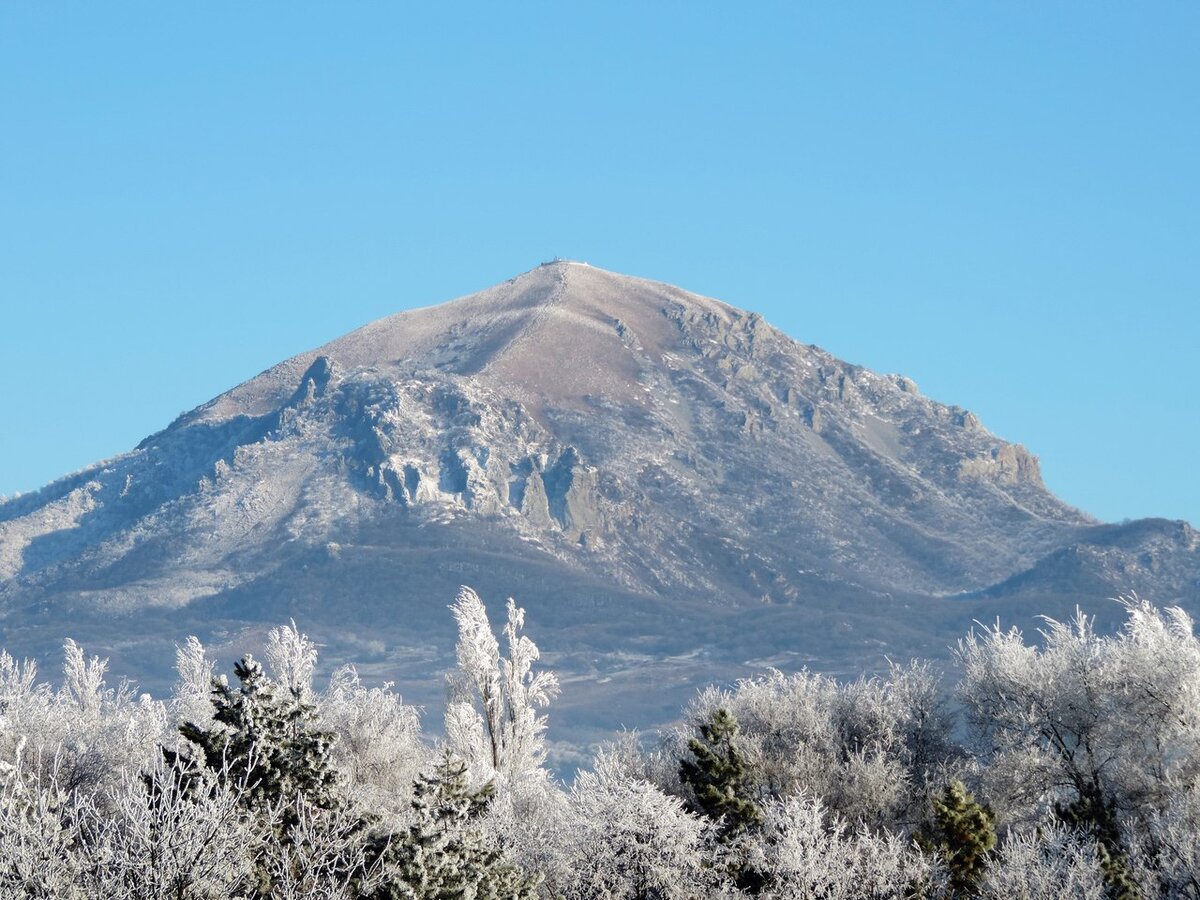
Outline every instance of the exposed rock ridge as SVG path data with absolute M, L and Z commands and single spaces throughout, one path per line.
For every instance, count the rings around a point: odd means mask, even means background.
M 1200 544 L 1190 526 L 1153 520 L 1105 526 L 1056 499 L 1042 483 L 1036 456 L 993 435 L 969 411 L 930 400 L 906 376 L 877 374 L 785 336 L 757 315 L 668 285 L 559 261 L 448 304 L 398 313 L 277 365 L 176 420 L 131 451 L 0 505 L 0 638 L 18 654 L 58 645 L 66 618 L 90 630 L 94 651 L 139 647 L 169 670 L 161 636 L 210 627 L 226 635 L 291 616 L 333 629 L 348 655 L 369 635 L 386 646 L 385 676 L 410 663 L 418 681 L 436 669 L 425 652 L 459 583 L 470 583 L 491 599 L 517 595 L 576 684 L 628 670 L 673 653 L 675 687 L 744 674 L 749 664 L 861 669 L 863 658 L 936 653 L 973 621 L 1039 604 L 1034 612 L 1069 615 L 1074 604 L 1133 590 L 1161 602 L 1200 606 Z

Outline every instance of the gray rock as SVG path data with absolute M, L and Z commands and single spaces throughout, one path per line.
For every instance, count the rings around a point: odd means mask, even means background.
M 540 529 L 550 529 L 554 523 L 549 511 L 549 500 L 541 473 L 536 469 L 532 469 L 529 474 L 525 483 L 521 507 L 521 512 L 532 525 Z

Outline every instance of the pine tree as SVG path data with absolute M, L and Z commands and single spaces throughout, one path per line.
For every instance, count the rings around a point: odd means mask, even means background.
M 390 875 L 384 886 L 371 895 L 371 900 L 460 900 L 465 897 L 480 900 L 522 900 L 534 897 L 538 879 L 529 877 L 505 861 L 499 849 L 489 844 L 479 822 L 493 794 L 492 783 L 473 790 L 469 785 L 467 764 L 447 750 L 431 773 L 420 775 L 414 783 L 415 795 L 412 804 L 417 818 L 406 834 L 375 847 L 389 864 Z
M 300 795 L 309 805 L 326 810 L 341 806 L 337 775 L 328 758 L 334 735 L 319 728 L 316 707 L 304 699 L 298 689 L 284 687 L 269 679 L 258 662 L 248 655 L 233 667 L 240 686 L 232 688 L 224 678 L 214 678 L 211 699 L 214 710 L 211 725 L 205 727 L 189 722 L 179 727 L 180 734 L 199 751 L 185 760 L 243 788 L 246 805 L 256 809 L 293 801 Z M 168 762 L 179 761 L 179 755 L 164 749 Z M 285 812 L 283 824 L 285 829 L 291 824 Z
M 688 748 L 695 760 L 682 760 L 680 767 L 680 779 L 694 794 L 694 810 L 720 823 L 722 838 L 732 838 L 762 823 L 762 812 L 751 796 L 755 775 L 750 764 L 736 748 L 733 743 L 739 729 L 736 719 L 723 707 L 713 713 L 709 721 L 699 726 L 700 736 L 689 739 Z
M 1090 834 L 1096 839 L 1098 854 L 1109 896 L 1113 900 L 1141 900 L 1141 892 L 1132 878 L 1123 844 L 1115 806 L 1111 799 L 1105 797 L 1098 781 L 1094 779 L 1091 783 L 1087 783 L 1073 802 L 1065 804 L 1056 804 L 1055 811 L 1057 818 L 1065 824 L 1077 830 Z
M 249 896 L 261 898 L 273 897 L 277 880 L 284 874 L 280 867 L 292 867 L 286 873 L 290 882 L 312 864 L 305 843 L 311 839 L 311 810 L 331 811 L 344 809 L 338 775 L 329 758 L 334 735 L 320 728 L 316 707 L 307 698 L 301 686 L 279 684 L 266 675 L 261 665 L 248 654 L 233 667 L 239 685 L 233 688 L 224 677 L 212 679 L 211 701 L 213 712 L 210 725 L 202 726 L 189 721 L 178 729 L 191 747 L 177 752 L 163 747 L 164 762 L 180 776 L 164 786 L 147 777 L 145 783 L 156 803 L 173 800 L 176 791 L 197 800 L 201 791 L 212 792 L 214 783 L 232 788 L 247 819 L 270 827 L 270 831 L 250 830 L 256 835 L 254 885 Z M 325 862 L 346 867 L 344 875 L 349 879 L 356 865 L 348 858 Z M 356 820 L 351 833 L 366 829 L 366 820 Z
M 933 799 L 933 819 L 917 837 L 921 848 L 940 856 L 949 870 L 951 896 L 957 898 L 971 898 L 979 896 L 980 888 L 992 851 L 996 844 L 995 817 L 990 808 L 977 802 L 961 781 L 955 780 L 948 785 L 941 796 Z
M 752 895 L 760 893 L 766 885 L 767 877 L 747 862 L 744 838 L 750 830 L 759 828 L 763 821 L 763 812 L 751 796 L 755 780 L 754 769 L 733 744 L 740 728 L 735 717 L 724 708 L 718 708 L 708 721 L 699 725 L 700 736 L 689 739 L 688 748 L 694 759 L 680 761 L 680 779 L 693 795 L 692 810 L 718 823 L 716 836 L 733 851 L 728 866 L 728 873 L 738 887 Z

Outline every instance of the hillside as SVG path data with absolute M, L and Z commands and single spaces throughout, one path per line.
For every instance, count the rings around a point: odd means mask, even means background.
M 190 632 L 240 650 L 267 626 L 292 617 L 325 643 L 324 661 L 353 658 L 423 703 L 440 704 L 440 674 L 454 647 L 448 605 L 460 584 L 471 584 L 493 605 L 512 595 L 529 610 L 529 628 L 566 685 L 553 736 L 586 740 L 597 708 L 633 727 L 671 718 L 696 685 L 771 665 L 845 673 L 880 668 L 887 656 L 938 655 L 976 619 L 1029 623 L 1034 613 L 1068 614 L 1078 601 L 1115 620 L 1121 612 L 1104 598 L 1128 591 L 1200 611 L 1200 535 L 1182 522 L 1098 523 L 1046 490 L 1034 455 L 989 433 L 972 413 L 925 398 L 909 378 L 871 373 L 788 337 L 754 314 L 670 286 L 558 261 L 467 298 L 391 316 L 278 365 L 182 417 L 132 450 L 0 506 L 0 643 L 13 652 L 46 655 L 69 633 L 113 660 L 113 670 L 154 687 L 169 679 L 174 642 Z M 663 690 L 642 696 L 648 674 Z

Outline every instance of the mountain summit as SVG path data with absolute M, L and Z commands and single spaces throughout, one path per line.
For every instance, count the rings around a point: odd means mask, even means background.
M 464 582 L 495 604 L 510 594 L 529 609 L 529 626 L 567 682 L 564 736 L 579 738 L 599 704 L 619 707 L 626 725 L 647 725 L 672 712 L 696 684 L 771 665 L 847 671 L 878 667 L 887 655 L 937 654 L 976 617 L 1021 621 L 1033 612 L 1064 613 L 1080 601 L 1105 613 L 1104 598 L 1134 589 L 1161 604 L 1200 605 L 1200 536 L 1184 522 L 1099 523 L 1058 500 L 1043 485 L 1035 456 L 990 434 L 972 413 L 928 399 L 904 376 L 876 374 L 781 334 L 759 316 L 667 285 L 556 260 L 468 298 L 390 316 L 274 367 L 180 418 L 130 452 L 0 505 L 0 641 L 12 651 L 42 654 L 68 631 L 115 658 L 114 667 L 152 682 L 168 675 L 170 643 L 190 631 L 233 643 L 290 615 L 328 642 L 327 659 L 354 658 L 429 700 L 437 696 L 433 678 L 453 649 L 447 604 Z M 630 694 L 654 669 L 664 689 L 651 699 Z

